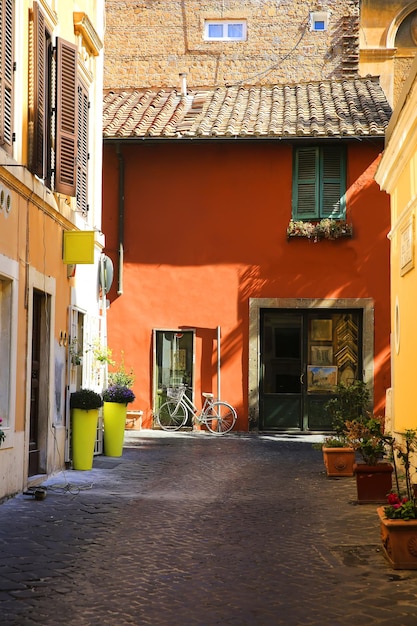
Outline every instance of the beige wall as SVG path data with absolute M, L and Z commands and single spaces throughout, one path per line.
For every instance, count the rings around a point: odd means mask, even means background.
M 179 73 L 186 72 L 190 87 L 231 84 L 241 81 L 251 84 L 267 84 L 291 81 L 317 80 L 341 74 L 341 54 L 343 47 L 343 34 L 352 33 L 353 22 L 357 17 L 357 3 L 350 0 L 335 0 L 322 4 L 323 10 L 331 6 L 329 29 L 324 32 L 310 32 L 309 27 L 309 12 L 316 9 L 316 3 L 268 0 L 180 0 L 141 0 L 106 0 L 105 70 L 105 87 L 112 88 L 136 87 L 180 87 Z M 206 42 L 203 38 L 204 19 L 247 19 L 248 41 L 240 42 Z

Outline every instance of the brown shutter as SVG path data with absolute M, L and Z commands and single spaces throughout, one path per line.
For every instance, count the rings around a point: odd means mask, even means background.
M 46 46 L 45 19 L 39 8 L 38 3 L 34 1 L 33 8 L 33 76 L 34 80 L 33 125 L 33 135 L 32 152 L 30 162 L 30 167 L 31 171 L 42 179 L 46 177 L 46 136 L 47 128 L 46 121 L 47 105 L 46 98 L 47 94 L 46 81 L 47 77 Z
M 2 113 L 0 120 L 0 144 L 7 152 L 12 153 L 13 127 L 13 120 L 12 116 L 13 108 L 13 44 L 14 33 L 13 14 L 14 13 L 13 0 L 5 0 L 0 6 L 0 110 Z
M 77 147 L 76 143 L 77 135 L 77 49 L 75 45 L 58 38 L 57 43 L 57 55 L 56 59 L 57 77 L 56 100 L 56 140 L 55 191 L 72 196 L 76 196 L 76 165 Z
M 89 108 L 88 93 L 85 87 L 79 82 L 78 89 L 78 144 L 77 167 L 77 191 L 76 195 L 77 201 L 77 208 L 85 214 L 88 210 L 88 150 Z

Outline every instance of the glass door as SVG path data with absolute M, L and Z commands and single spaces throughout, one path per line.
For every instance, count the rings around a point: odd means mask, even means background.
M 156 411 L 168 398 L 171 390 L 183 384 L 187 386 L 187 394 L 192 400 L 193 388 L 194 348 L 194 331 L 170 330 L 154 330 L 154 406 Z
M 261 325 L 260 386 L 259 401 L 261 430 L 270 430 L 331 431 L 332 425 L 323 407 L 334 394 L 335 385 L 339 382 L 348 383 L 356 379 L 361 379 L 362 369 L 362 311 L 298 310 L 266 309 L 261 311 Z

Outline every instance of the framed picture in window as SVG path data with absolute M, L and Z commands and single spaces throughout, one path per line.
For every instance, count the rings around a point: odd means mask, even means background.
M 315 392 L 324 392 L 333 391 L 337 383 L 337 366 L 319 366 L 309 365 L 307 368 L 307 377 L 308 391 Z
M 332 341 L 332 320 L 324 319 L 313 319 L 311 322 L 311 339 L 314 341 Z
M 333 365 L 333 346 L 313 345 L 311 347 L 311 364 L 316 366 L 320 365 L 329 366 Z

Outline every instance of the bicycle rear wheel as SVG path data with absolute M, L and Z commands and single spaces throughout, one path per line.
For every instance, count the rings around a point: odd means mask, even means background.
M 168 431 L 178 430 L 180 428 L 186 423 L 188 414 L 186 409 L 182 404 L 173 400 L 169 400 L 161 405 L 156 417 L 157 418 L 157 422 L 162 429 Z
M 237 417 L 236 411 L 232 406 L 225 402 L 220 401 L 213 403 L 205 417 L 204 422 L 211 433 L 219 435 L 227 433 L 234 427 Z

